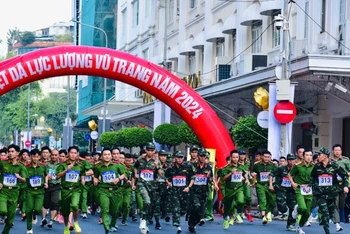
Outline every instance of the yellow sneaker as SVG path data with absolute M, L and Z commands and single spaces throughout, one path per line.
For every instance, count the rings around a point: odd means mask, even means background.
M 243 223 L 243 220 L 239 214 L 237 214 L 236 217 L 236 222 L 239 224 Z
M 228 229 L 229 227 L 229 221 L 225 219 L 223 223 L 223 227 L 224 229 Z
M 230 218 L 229 225 L 234 225 L 234 219 L 232 218 L 231 220 Z
M 69 227 L 65 227 L 64 230 L 64 234 L 70 234 L 70 232 Z
M 82 230 L 79 225 L 78 222 L 74 222 L 73 227 L 74 225 L 74 229 L 76 234 L 80 234 L 82 231 Z
M 272 216 L 271 212 L 268 212 L 266 216 L 267 216 L 267 218 L 268 222 L 272 222 Z
M 300 223 L 301 215 L 298 215 L 297 218 L 297 220 L 296 220 L 298 224 Z

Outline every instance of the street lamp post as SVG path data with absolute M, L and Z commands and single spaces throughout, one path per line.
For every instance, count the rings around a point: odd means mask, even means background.
M 30 96 L 31 98 L 30 93 L 30 82 L 28 85 L 28 100 L 27 115 L 27 140 L 31 140 L 29 139 L 30 137 Z M 25 148 L 29 148 L 29 149 L 31 148 L 27 147 Z
M 103 106 L 103 131 L 101 132 L 105 132 L 106 130 L 106 124 L 107 106 L 106 102 L 107 96 L 106 92 L 107 84 L 107 80 L 108 79 L 104 78 L 104 89 Z M 71 21 L 81 25 L 95 29 L 100 31 L 104 33 L 105 39 L 106 40 L 105 47 L 108 48 L 108 37 L 106 31 L 101 28 L 93 26 L 93 25 L 86 24 L 79 21 L 73 20 Z

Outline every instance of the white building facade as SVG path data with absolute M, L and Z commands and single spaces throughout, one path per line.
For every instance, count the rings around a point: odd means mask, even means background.
M 240 1 L 198 0 L 183 1 L 177 0 L 118 0 L 117 49 L 124 51 L 161 65 L 165 66 L 180 78 L 199 73 L 201 86 L 195 88 L 208 102 L 219 105 L 224 114 L 216 110 L 228 129 L 236 122 L 237 117 L 251 114 L 256 115 L 260 110 L 255 107 L 253 94 L 257 87 L 263 86 L 268 89 L 270 81 L 275 80 L 275 67 L 281 63 L 281 54 L 282 30 L 277 30 L 274 26 L 274 17 L 282 12 L 284 0 L 260 1 Z M 348 79 L 350 72 L 350 59 L 349 55 L 350 41 L 350 2 L 346 0 L 299 0 L 288 5 L 289 17 L 289 48 L 287 52 L 290 63 L 291 81 L 296 82 L 294 101 L 298 110 L 298 117 L 293 121 L 292 150 L 298 143 L 311 148 L 330 147 L 336 143 L 344 144 L 350 136 L 346 129 L 350 128 L 350 87 Z M 144 117 L 148 115 L 148 121 L 153 114 L 152 102 L 134 110 L 112 114 L 112 124 L 133 120 L 135 122 L 147 122 Z M 140 100 L 142 92 L 131 86 L 117 82 L 115 100 Z M 172 121 L 179 122 L 177 114 L 172 114 Z M 344 150 L 350 154 L 350 146 Z M 342 92 L 338 86 L 345 87 Z

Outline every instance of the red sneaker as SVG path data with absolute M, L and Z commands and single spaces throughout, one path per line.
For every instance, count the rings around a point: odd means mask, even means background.
M 249 222 L 253 222 L 254 220 L 251 214 L 247 214 L 247 218 Z
M 103 222 L 102 218 L 99 218 L 99 224 L 103 224 Z

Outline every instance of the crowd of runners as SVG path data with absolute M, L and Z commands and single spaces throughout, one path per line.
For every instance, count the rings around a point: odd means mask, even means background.
M 185 216 L 189 233 L 196 233 L 196 226 L 214 220 L 213 213 L 214 194 L 221 194 L 217 209 L 223 216 L 223 228 L 227 229 L 235 223 L 253 222 L 251 191 L 256 191 L 261 222 L 265 225 L 272 221 L 273 214 L 279 214 L 286 217 L 286 230 L 303 234 L 312 222 L 319 222 L 323 227 L 326 234 L 330 233 L 329 228 L 330 221 L 334 223 L 336 231 L 342 231 L 341 220 L 345 218 L 346 207 L 350 205 L 349 188 L 350 160 L 342 154 L 341 145 L 333 145 L 332 153 L 323 147 L 317 152 L 299 146 L 294 154 L 290 154 L 277 160 L 273 160 L 269 151 L 256 152 L 252 163 L 244 150 L 232 150 L 226 159 L 227 165 L 219 169 L 215 169 L 215 162 L 210 162 L 210 153 L 204 149 L 194 145 L 190 147 L 190 157 L 187 161 L 185 153 L 178 151 L 172 154 L 163 150 L 157 151 L 155 146 L 151 141 L 137 154 L 124 153 L 117 148 L 105 148 L 100 152 L 80 152 L 77 146 L 59 150 L 46 147 L 29 151 L 13 144 L 0 150 L 0 223 L 4 224 L 3 234 L 10 233 L 17 211 L 22 215 L 22 220 L 27 222 L 27 234 L 34 234 L 33 225 L 39 222 L 41 228 L 52 228 L 59 223 L 64 223 L 64 234 L 68 234 L 73 230 L 78 234 L 83 231 L 78 222 L 79 217 L 85 219 L 90 215 L 98 214 L 105 233 L 109 234 L 119 229 L 117 222 L 122 226 L 127 226 L 129 222 L 140 222 L 140 233 L 149 233 L 151 224 L 157 230 L 161 230 L 161 223 L 171 221 L 178 234 L 182 233 L 181 224 L 181 216 Z

